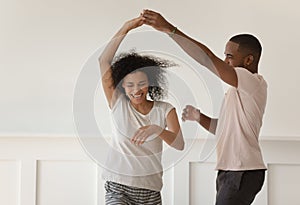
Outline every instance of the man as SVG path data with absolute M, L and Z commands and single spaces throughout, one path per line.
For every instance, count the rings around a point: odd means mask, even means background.
M 259 145 L 258 139 L 267 98 L 267 84 L 261 75 L 258 74 L 258 65 L 262 50 L 260 42 L 253 35 L 247 34 L 243 34 L 237 35 L 231 38 L 226 45 L 224 61 L 214 55 L 214 53 L 203 44 L 191 38 L 172 25 L 160 14 L 150 10 L 144 10 L 142 14 L 144 18 L 144 24 L 149 25 L 158 30 L 168 34 L 186 53 L 215 74 L 223 81 L 231 86 L 225 95 L 219 118 L 215 119 L 209 117 L 193 106 L 189 105 L 183 110 L 182 119 L 187 120 L 196 121 L 204 128 L 218 137 L 217 148 L 217 163 L 216 167 L 218 174 L 216 181 L 217 194 L 216 199 L 216 205 L 244 205 L 252 203 L 257 193 L 261 190 L 264 180 L 266 167 L 263 160 Z

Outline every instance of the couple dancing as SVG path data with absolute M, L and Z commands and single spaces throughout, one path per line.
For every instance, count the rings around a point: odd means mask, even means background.
M 249 34 L 241 34 L 234 36 L 227 42 L 225 50 L 225 59 L 221 60 L 206 46 L 183 33 L 169 22 L 159 13 L 149 10 L 144 10 L 138 17 L 124 23 L 107 45 L 99 58 L 103 89 L 109 106 L 114 123 L 111 146 L 102 176 L 105 181 L 106 194 L 105 199 L 107 205 L 112 204 L 161 204 L 162 174 L 161 156 L 163 142 L 178 150 L 184 150 L 184 140 L 175 108 L 169 103 L 161 101 L 165 91 L 165 69 L 174 66 L 173 62 L 152 56 L 140 55 L 135 52 L 122 53 L 116 56 L 115 55 L 121 43 L 126 36 L 128 32 L 145 24 L 167 34 L 189 55 L 216 75 L 223 81 L 231 86 L 227 92 L 218 119 L 213 119 L 191 105 L 187 105 L 182 113 L 182 120 L 194 121 L 218 137 L 217 150 L 217 162 L 216 169 L 218 173 L 216 184 L 217 193 L 216 200 L 216 205 L 236 205 L 251 204 L 263 185 L 266 167 L 263 160 L 259 145 L 258 138 L 266 103 L 267 85 L 262 76 L 258 74 L 258 65 L 262 48 L 257 38 Z

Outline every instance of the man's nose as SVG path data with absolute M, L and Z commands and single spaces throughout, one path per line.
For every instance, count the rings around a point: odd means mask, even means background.
M 226 59 L 225 57 L 224 61 L 225 63 L 230 64 L 230 63 L 227 57 Z

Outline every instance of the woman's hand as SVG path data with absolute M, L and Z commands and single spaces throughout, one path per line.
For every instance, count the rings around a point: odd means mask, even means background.
M 162 128 L 157 125 L 147 125 L 149 126 L 144 126 L 138 129 L 134 135 L 131 139 L 131 142 L 137 145 L 141 145 L 142 144 L 146 141 L 148 137 L 154 134 L 158 136 L 163 130 Z
M 143 25 L 145 19 L 142 15 L 142 13 L 140 16 L 125 22 L 123 26 L 124 30 L 125 28 L 128 33 L 131 30 L 141 26 L 142 25 Z
M 200 122 L 200 117 L 201 113 L 199 109 L 196 108 L 191 105 L 187 105 L 183 110 L 182 116 L 182 120 L 185 121 L 187 120 Z

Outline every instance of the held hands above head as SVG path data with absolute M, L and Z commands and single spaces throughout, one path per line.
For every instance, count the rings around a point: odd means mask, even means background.
M 183 110 L 182 116 L 182 120 L 184 121 L 188 120 L 193 121 L 200 122 L 200 111 L 201 110 L 197 109 L 191 105 L 187 105 Z
M 124 23 L 123 28 L 126 29 L 127 32 L 138 27 L 142 26 L 144 22 L 145 18 L 144 18 L 141 13 L 140 16 L 127 21 Z
M 125 28 L 127 33 L 128 32 L 133 29 L 134 29 L 143 25 L 143 24 L 151 26 L 155 29 L 159 31 L 161 31 L 170 34 L 174 31 L 175 27 L 170 23 L 160 14 L 156 12 L 146 9 L 139 15 L 141 16 L 132 19 L 126 22 L 125 23 L 123 26 L 124 30 Z
M 156 12 L 146 9 L 144 10 L 143 11 L 142 15 L 144 18 L 144 24 L 151 26 L 157 30 L 160 31 L 170 34 L 174 29 L 175 27 L 170 23 L 160 14 Z
M 202 43 L 192 38 L 185 34 L 170 23 L 160 14 L 156 12 L 147 9 L 143 11 L 142 15 L 144 18 L 144 24 L 148 25 L 159 31 L 169 34 L 172 38 L 186 53 L 200 64 L 207 68 L 209 70 L 216 75 L 222 80 L 226 83 L 232 86 L 237 87 L 237 76 L 234 67 L 241 63 L 229 64 L 218 57 L 206 46 Z M 233 51 L 226 51 L 226 53 L 230 53 Z

